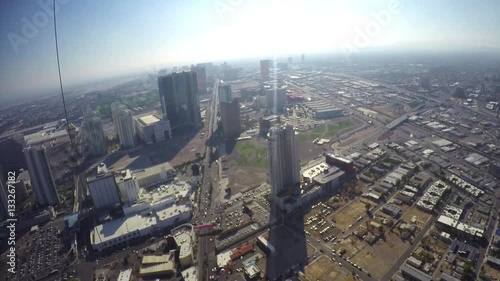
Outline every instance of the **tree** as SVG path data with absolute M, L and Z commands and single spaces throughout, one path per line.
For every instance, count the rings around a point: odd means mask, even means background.
M 472 262 L 468 261 L 467 261 L 464 266 L 464 270 L 463 273 L 461 281 L 462 280 L 468 281 L 471 280 L 475 280 L 475 274 L 474 274 Z

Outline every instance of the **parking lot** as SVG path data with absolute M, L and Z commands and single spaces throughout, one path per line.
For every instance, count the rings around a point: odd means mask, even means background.
M 59 236 L 59 233 L 63 231 L 63 227 L 62 223 L 56 223 L 52 222 L 28 233 L 16 242 L 18 258 L 18 272 L 16 275 L 16 280 L 29 280 L 35 276 L 43 276 L 58 272 L 68 265 L 67 254 L 69 250 L 69 246 L 63 245 Z
M 269 224 L 269 212 L 261 205 L 254 201 L 246 205 L 245 209 L 242 203 L 237 204 L 227 209 L 223 216 L 221 227 L 226 230 L 235 230 L 228 233 L 223 233 L 215 242 L 218 249 L 224 248 L 226 247 L 235 241 L 241 239 L 242 237 L 250 235 L 259 229 Z

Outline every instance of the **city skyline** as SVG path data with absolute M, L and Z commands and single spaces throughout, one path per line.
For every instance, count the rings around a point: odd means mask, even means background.
M 498 49 L 500 38 L 495 29 L 500 23 L 496 16 L 500 11 L 500 5 L 494 1 L 471 2 L 467 1 L 401 1 L 373 1 L 368 4 L 360 1 L 294 1 L 290 2 L 274 1 L 270 3 L 263 1 L 234 2 L 218 1 L 162 1 L 143 3 L 128 1 L 111 1 L 103 3 L 94 1 L 58 1 L 58 28 L 63 86 L 69 87 L 89 81 L 142 72 L 155 74 L 164 66 L 185 65 L 198 62 L 226 60 L 248 57 L 270 58 L 274 55 L 294 55 L 297 62 L 300 53 L 316 53 L 335 54 L 379 48 L 450 50 L 485 48 Z M 0 42 L 1 57 L 0 100 L 12 95 L 42 95 L 52 91 L 57 94 L 57 71 L 50 1 L 29 2 L 23 1 L 14 3 L 0 2 L 3 22 L 1 29 L 4 36 Z M 223 36 L 232 38 L 221 46 L 206 44 L 212 40 Z M 368 43 L 358 44 L 356 37 L 368 36 Z M 375 21 L 380 27 L 379 31 L 372 25 Z M 374 28 L 373 37 L 370 28 Z M 251 42 L 267 42 L 261 44 Z

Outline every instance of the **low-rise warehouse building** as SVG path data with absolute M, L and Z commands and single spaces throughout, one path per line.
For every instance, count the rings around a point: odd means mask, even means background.
M 175 169 L 167 162 L 156 165 L 140 170 L 133 170 L 133 174 L 136 178 L 140 187 L 147 187 L 164 183 L 168 182 L 174 179 L 176 175 Z
M 448 217 L 444 215 L 440 215 L 437 221 L 439 226 L 444 230 L 450 232 L 450 233 L 463 234 L 471 238 L 483 238 L 484 234 L 484 229 L 478 228 L 468 224 L 464 223 L 452 218 Z
M 402 275 L 410 280 L 423 281 L 431 281 L 432 277 L 431 276 L 412 266 L 406 263 L 404 263 L 401 267 L 400 269 L 402 273 Z
M 186 205 L 173 205 L 164 209 L 144 216 L 136 215 L 128 216 L 98 225 L 94 227 L 90 234 L 90 240 L 93 249 L 100 251 L 142 237 L 150 235 L 153 231 L 170 227 L 188 221 L 191 217 L 191 207 Z
M 402 210 L 398 207 L 392 204 L 385 204 L 382 209 L 384 213 L 385 213 L 394 217 L 397 217 L 401 215 Z
M 176 274 L 175 251 L 171 251 L 169 254 L 159 255 L 144 255 L 142 259 L 141 265 L 139 269 L 139 276 L 146 277 L 166 277 L 166 278 L 175 276 Z

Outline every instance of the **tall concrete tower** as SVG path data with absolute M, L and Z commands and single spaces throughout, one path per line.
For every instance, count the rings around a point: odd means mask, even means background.
M 24 149 L 24 153 L 26 160 L 33 190 L 36 196 L 37 201 L 40 205 L 45 206 L 49 205 L 51 206 L 59 204 L 60 200 L 57 191 L 47 157 L 45 148 L 43 147 L 29 147 Z
M 271 188 L 271 193 L 273 200 L 279 201 L 278 197 L 284 194 L 290 195 L 300 193 L 300 164 L 297 135 L 292 125 L 276 125 L 269 130 L 268 138 L 269 152 L 269 173 Z
M 173 130 L 174 129 L 183 125 L 188 125 L 198 127 L 202 127 L 202 122 L 200 108 L 197 77 L 196 72 L 190 71 L 184 71 L 158 77 L 158 83 L 163 119 L 168 119 Z
M 272 64 L 272 61 L 267 59 L 265 60 L 261 60 L 260 63 L 260 70 L 261 78 L 264 79 L 268 79 L 270 76 L 270 68 Z
M 99 114 L 96 110 L 85 115 L 82 122 L 82 129 L 84 133 L 89 141 L 91 155 L 96 156 L 102 156 L 107 154 L 107 147 L 102 124 Z
M 112 113 L 113 119 L 121 146 L 124 148 L 133 148 L 135 145 L 135 128 L 133 119 L 132 112 L 123 105 L 114 103 L 112 105 Z

